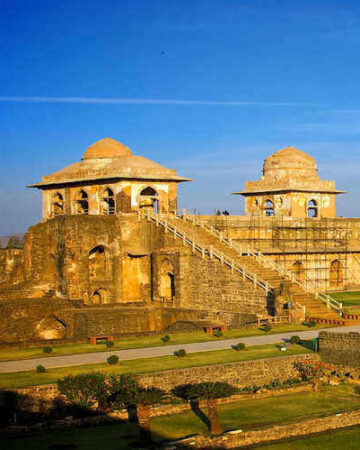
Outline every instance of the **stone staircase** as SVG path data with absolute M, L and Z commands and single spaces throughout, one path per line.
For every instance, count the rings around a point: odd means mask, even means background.
M 199 222 L 183 217 L 173 216 L 165 217 L 146 214 L 142 217 L 164 228 L 165 232 L 170 232 L 176 237 L 183 240 L 184 245 L 189 245 L 204 256 L 214 257 L 215 256 L 232 270 L 236 269 L 250 275 L 247 279 L 267 290 L 274 292 L 285 286 L 295 304 L 306 308 L 306 317 L 324 323 L 331 323 L 341 325 L 346 324 L 338 312 L 330 308 L 330 304 L 324 305 L 322 301 L 318 298 L 317 294 L 312 292 L 307 292 L 299 282 L 293 281 L 288 277 L 273 267 L 267 267 L 264 260 L 260 260 L 255 256 L 242 251 L 228 239 L 223 238 L 218 231 L 210 227 L 205 227 Z

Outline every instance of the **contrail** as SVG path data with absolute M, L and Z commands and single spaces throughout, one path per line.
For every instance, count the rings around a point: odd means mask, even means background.
M 29 97 L 21 96 L 0 96 L 0 102 L 35 103 L 52 103 L 56 104 L 60 103 L 73 104 L 108 104 L 119 105 L 124 104 L 145 105 L 147 104 L 152 105 L 200 105 L 239 106 L 321 106 L 315 103 L 281 102 L 244 101 L 218 101 L 196 100 L 159 99 L 148 99 L 126 98 L 107 98 L 85 97 L 47 97 L 33 96 Z

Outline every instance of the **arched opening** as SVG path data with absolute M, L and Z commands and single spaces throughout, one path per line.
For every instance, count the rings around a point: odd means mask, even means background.
M 342 287 L 343 285 L 343 267 L 340 261 L 339 260 L 335 260 L 331 263 L 330 268 L 330 287 Z
M 318 216 L 318 209 L 317 204 L 315 200 L 310 200 L 307 205 L 307 217 L 310 218 L 314 218 Z
M 164 260 L 161 265 L 160 269 L 160 273 L 159 294 L 162 299 L 169 300 L 173 301 L 175 297 L 175 284 L 174 265 L 168 260 Z
M 92 295 L 91 298 L 91 304 L 98 305 L 105 304 L 109 303 L 109 297 L 108 292 L 106 289 L 100 288 L 96 290 L 95 290 Z
M 264 209 L 266 217 L 267 216 L 274 216 L 274 204 L 271 200 L 267 199 L 265 203 L 265 209 Z
M 152 213 L 157 213 L 158 211 L 158 195 L 156 191 L 151 187 L 147 187 L 140 192 L 139 199 L 139 207 L 142 211 Z
M 52 208 L 52 216 L 55 217 L 59 215 L 63 215 L 64 211 L 64 205 L 63 196 L 59 193 L 57 193 L 53 195 Z
M 102 203 L 103 205 L 102 210 L 103 214 L 107 215 L 111 215 L 115 214 L 115 199 L 113 190 L 109 188 L 107 188 L 104 193 L 104 195 L 102 199 Z
M 105 248 L 102 244 L 93 248 L 89 253 L 89 279 L 107 279 L 107 253 Z
M 297 261 L 293 264 L 292 269 L 292 271 L 296 277 L 296 278 L 301 280 L 305 280 L 305 268 L 302 262 L 301 261 Z
M 88 195 L 85 190 L 80 190 L 77 194 L 75 199 L 76 201 L 76 213 L 79 214 L 83 214 L 87 215 L 89 211 L 88 196 Z

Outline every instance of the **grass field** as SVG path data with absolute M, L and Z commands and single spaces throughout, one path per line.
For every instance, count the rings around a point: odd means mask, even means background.
M 360 291 L 356 291 L 352 292 L 345 292 L 331 293 L 331 296 L 337 300 L 343 302 L 343 306 L 359 306 L 360 308 Z
M 310 392 L 305 392 L 282 397 L 258 399 L 220 406 L 220 418 L 225 429 L 241 429 L 245 430 L 256 429 L 274 424 L 296 422 L 305 418 L 317 417 L 360 408 L 360 396 L 354 393 L 351 386 L 345 385 L 337 387 L 327 387 L 318 393 Z M 137 430 L 136 426 L 126 423 L 121 424 L 34 435 L 30 438 L 0 441 L 0 450 L 42 450 L 59 449 L 96 450 L 102 448 L 109 450 L 128 450 L 137 438 Z M 154 438 L 157 442 L 179 438 L 198 433 L 207 433 L 207 428 L 204 422 L 191 411 L 182 414 L 158 417 L 152 420 L 152 430 Z M 338 447 L 334 447 L 329 434 L 315 437 L 311 439 L 322 439 L 322 447 L 298 446 L 310 439 L 294 440 L 288 443 L 284 443 L 263 447 L 269 449 L 302 449 L 306 448 L 339 449 L 342 441 L 342 450 L 355 447 L 349 447 L 346 440 L 351 436 L 355 438 L 360 436 L 360 428 L 330 433 L 337 436 Z M 203 413 L 207 414 L 206 408 Z
M 306 450 L 310 449 L 315 450 L 358 450 L 360 446 L 360 426 L 359 426 L 337 431 L 331 431 L 308 438 L 299 438 L 280 442 L 276 444 L 257 446 L 253 448 L 260 448 L 266 450 Z
M 243 351 L 236 351 L 232 349 L 193 353 L 188 354 L 182 358 L 171 356 L 154 357 L 146 359 L 140 359 L 125 361 L 121 361 L 116 365 L 112 366 L 106 363 L 81 366 L 67 367 L 55 369 L 49 369 L 44 373 L 38 373 L 34 371 L 19 372 L 0 374 L 0 388 L 9 387 L 19 387 L 44 384 L 56 382 L 60 378 L 66 375 L 95 370 L 104 370 L 110 373 L 144 373 L 162 370 L 166 370 L 225 363 L 265 358 L 286 356 L 310 352 L 306 341 L 303 345 L 293 345 L 285 352 L 280 352 L 275 344 L 257 346 L 253 346 Z
M 224 333 L 222 337 L 218 338 L 203 332 L 183 333 L 178 333 L 168 334 L 171 338 L 167 344 L 163 344 L 161 340 L 161 336 L 150 336 L 124 339 L 115 341 L 115 345 L 111 349 L 107 348 L 105 344 L 91 345 L 88 343 L 83 343 L 54 346 L 52 353 L 43 353 L 43 346 L 34 348 L 14 349 L 0 349 L 0 361 L 26 359 L 41 357 L 56 356 L 114 350 L 130 349 L 152 347 L 162 345 L 177 345 L 198 342 L 204 342 L 216 340 L 237 338 L 260 335 L 264 335 L 264 332 L 255 327 L 241 330 L 231 330 Z M 268 334 L 273 334 L 285 332 L 292 332 L 309 330 L 309 328 L 300 324 L 285 324 L 274 326 Z M 323 328 L 325 325 L 318 325 L 314 328 Z

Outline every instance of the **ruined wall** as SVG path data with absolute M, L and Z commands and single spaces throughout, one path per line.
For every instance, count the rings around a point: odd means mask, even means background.
M 336 364 L 351 367 L 360 367 L 360 333 L 353 332 L 343 333 L 333 333 L 324 331 L 319 333 L 319 343 L 320 353 L 322 360 L 328 363 Z
M 22 249 L 11 248 L 5 249 L 0 249 L 0 286 L 3 287 L 10 285 L 19 283 L 24 280 L 24 253 Z

